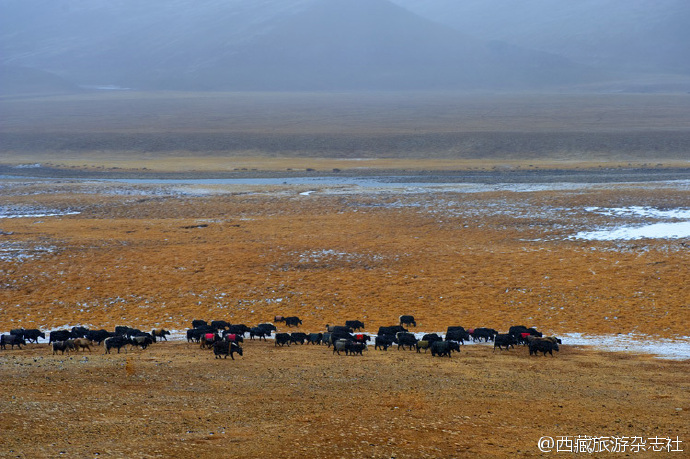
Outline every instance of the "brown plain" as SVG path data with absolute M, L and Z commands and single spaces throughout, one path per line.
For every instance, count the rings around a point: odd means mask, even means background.
M 79 215 L 1 220 L 2 244 L 26 249 L 34 258 L 0 260 L 0 315 L 5 328 L 51 328 L 78 324 L 110 329 L 117 325 L 185 330 L 193 319 L 221 319 L 251 325 L 272 320 L 274 315 L 299 315 L 303 321 L 300 331 L 323 332 L 324 326 L 360 318 L 372 334 L 379 326 L 395 324 L 400 314 L 414 314 L 418 331 L 443 332 L 448 325 L 489 326 L 503 331 L 519 323 L 553 334 L 636 334 L 671 339 L 688 335 L 690 268 L 686 241 L 587 242 L 569 239 L 574 230 L 590 229 L 606 221 L 582 210 L 587 206 L 618 207 L 637 205 L 664 208 L 688 207 L 690 190 L 633 183 L 555 191 L 460 193 L 395 193 L 385 189 L 357 193 L 346 187 L 204 186 L 174 192 L 159 186 L 82 182 L 66 178 L 57 182 L 7 181 L 1 191 L 4 205 L 80 211 Z M 564 344 L 555 356 L 529 356 L 526 348 L 494 352 L 490 346 L 466 346 L 449 359 L 395 349 L 366 351 L 363 356 L 337 356 L 324 346 L 275 347 L 271 341 L 245 341 L 243 356 L 221 361 L 195 344 L 177 341 L 156 344 L 148 349 L 104 356 L 101 347 L 92 352 L 53 355 L 45 343 L 0 352 L 2 423 L 0 457 L 331 457 L 422 458 L 542 456 L 536 444 L 541 436 L 615 436 L 666 437 L 689 442 L 690 362 Z M 634 166 L 687 167 L 687 152 L 667 150 L 653 161 L 636 152 L 605 157 L 601 151 L 555 154 L 535 148 L 531 156 L 478 157 L 428 148 L 395 156 L 353 150 L 349 159 L 314 148 L 303 155 L 248 150 L 160 151 L 98 151 L 87 143 L 68 151 L 57 138 L 84 139 L 79 131 L 95 133 L 108 145 L 116 134 L 200 129 L 222 132 L 274 129 L 282 135 L 319 131 L 332 140 L 336 128 L 361 140 L 369 137 L 366 120 L 378 120 L 376 138 L 385 130 L 420 128 L 430 138 L 442 124 L 448 133 L 456 123 L 484 132 L 531 131 L 516 120 L 519 104 L 509 97 L 503 103 L 514 111 L 487 111 L 483 125 L 472 110 L 454 115 L 440 97 L 423 106 L 427 116 L 437 108 L 441 122 L 415 112 L 414 99 L 389 116 L 376 115 L 371 106 L 325 111 L 272 110 L 275 100 L 264 95 L 244 104 L 248 114 L 229 123 L 216 97 L 190 97 L 187 122 L 174 108 L 182 106 L 181 95 L 115 95 L 100 119 L 87 99 L 5 101 L 1 134 L 14 142 L 33 132 L 50 141 L 50 149 L 6 150 L 9 166 L 34 161 L 65 171 L 167 174 L 176 171 L 192 175 L 224 171 L 256 173 L 303 169 L 351 169 L 370 162 L 378 169 L 427 170 L 625 167 Z M 651 131 L 670 129 L 677 140 L 686 138 L 687 106 L 662 97 L 577 101 L 590 109 L 572 113 L 549 104 L 549 117 L 544 108 L 530 109 L 533 132 L 589 131 L 609 135 L 619 130 L 640 134 L 650 124 L 632 122 L 637 115 L 675 111 L 663 120 L 650 114 Z M 529 219 L 483 209 L 567 209 L 562 212 L 529 213 Z M 590 111 L 603 115 L 614 106 L 610 118 L 589 121 Z M 473 209 L 472 214 L 447 212 L 442 209 Z M 633 457 L 663 457 L 649 450 Z M 64 118 L 56 116 L 59 107 L 69 107 Z M 558 123 L 558 115 L 577 123 Z M 336 113 L 325 126 L 325 113 Z

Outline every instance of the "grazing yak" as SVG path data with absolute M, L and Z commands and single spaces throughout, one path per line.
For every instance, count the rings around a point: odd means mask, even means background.
M 202 320 L 196 319 L 192 321 L 192 328 L 196 328 L 205 327 L 209 326 L 207 322 L 204 320 Z
M 486 342 L 493 341 L 495 335 L 499 334 L 496 330 L 489 328 L 479 327 L 471 330 L 468 330 L 469 334 L 475 342 L 480 342 L 483 340 Z
M 238 343 L 242 343 L 243 341 L 243 337 L 237 334 L 231 333 L 229 333 L 225 331 L 222 336 L 225 341 Z
M 296 344 L 298 343 L 303 345 L 305 341 L 308 341 L 309 337 L 306 333 L 300 332 L 294 332 L 292 333 L 291 334 L 291 341 Z
M 151 335 L 155 338 L 159 338 L 159 339 L 167 341 L 166 335 L 167 336 L 171 334 L 168 330 L 162 329 L 154 329 L 151 331 Z
M 446 334 L 445 341 L 454 341 L 464 345 L 464 341 L 470 341 L 470 336 L 468 332 L 463 329 L 459 330 L 463 327 L 458 327 L 459 329 L 450 330 L 449 326 L 449 330 Z
M 425 340 L 418 340 L 416 346 L 417 353 L 420 353 L 420 349 L 424 349 L 425 353 L 427 352 L 430 347 L 431 343 L 429 341 Z
M 323 333 L 309 333 L 307 342 L 311 344 L 321 344 L 323 340 Z
M 262 328 L 269 331 L 270 332 L 275 332 L 277 331 L 277 327 L 274 324 L 270 323 L 261 323 L 257 325 L 257 327 Z
M 243 337 L 246 333 L 250 333 L 251 328 L 248 326 L 244 324 L 233 324 L 227 328 L 227 332 L 237 334 Z
M 146 334 L 135 336 L 130 338 L 132 346 L 139 346 L 142 350 L 146 349 L 150 345 L 154 343 L 153 336 Z
M 416 327 L 416 322 L 414 316 L 410 315 L 402 315 L 400 316 L 399 317 L 399 322 L 400 326 L 409 325 Z
M 449 341 L 437 341 L 432 343 L 430 347 L 432 357 L 437 355 L 441 357 L 446 356 L 451 357 L 451 351 L 459 351 L 459 345 L 457 342 Z
M 346 326 L 351 328 L 353 331 L 357 331 L 365 328 L 365 327 L 364 323 L 358 320 L 347 320 L 345 323 Z
M 219 330 L 224 330 L 231 325 L 230 323 L 224 320 L 215 320 L 211 322 L 210 326 Z
M 522 325 L 516 326 L 511 326 L 508 333 L 514 336 L 519 344 L 523 344 L 523 345 L 528 343 L 527 338 L 528 336 L 543 337 L 542 333 L 537 331 L 535 328 L 528 328 Z
M 38 337 L 45 339 L 45 333 L 37 329 L 27 329 L 21 328 L 19 329 L 14 329 L 10 331 L 10 335 L 21 336 L 25 341 L 29 342 L 38 343 Z
M 553 357 L 553 350 L 560 351 L 557 343 L 553 341 L 547 339 L 539 338 L 535 338 L 529 342 L 528 346 L 530 355 L 537 355 L 538 352 L 542 352 L 544 356 L 548 353 Z
M 507 351 L 512 345 L 513 349 L 517 343 L 516 339 L 513 335 L 507 334 L 497 334 L 494 338 L 494 352 L 497 347 L 501 350 L 504 345 Z
M 51 343 L 53 352 L 53 355 L 57 354 L 58 350 L 59 351 L 63 354 L 68 351 L 68 354 L 71 349 L 74 349 L 74 345 L 70 342 L 66 340 L 67 341 L 55 341 Z
M 408 332 L 408 329 L 407 329 L 400 325 L 397 325 L 393 326 L 383 326 L 379 327 L 377 335 L 382 336 L 382 335 L 391 336 L 395 337 L 396 334 L 400 332 Z
M 73 342 L 75 350 L 78 352 L 81 349 L 87 349 L 90 353 L 91 351 L 91 347 L 94 343 L 90 340 L 86 338 L 76 338 Z
M 256 336 L 260 341 L 263 337 L 264 341 L 266 341 L 266 337 L 271 335 L 271 331 L 268 329 L 261 327 L 254 327 L 250 329 L 250 339 L 253 340 Z M 235 336 L 239 336 L 237 335 L 235 334 Z
M 0 335 L 0 348 L 5 350 L 7 345 L 11 345 L 12 350 L 16 344 L 20 350 L 22 345 L 26 345 L 26 341 L 24 340 L 23 336 L 8 334 L 10 335 Z
M 73 339 L 74 338 L 81 338 L 85 337 L 89 330 L 88 328 L 81 326 L 73 326 L 71 330 Z
M 339 356 L 341 351 L 344 351 L 346 355 L 363 355 L 363 352 L 367 347 L 365 343 L 357 342 L 345 339 L 339 339 L 334 342 L 333 353 L 337 353 Z
M 298 327 L 302 322 L 303 321 L 296 316 L 292 316 L 290 317 L 285 317 L 284 321 L 286 326 L 290 327 L 294 326 Z
M 72 334 L 71 330 L 54 330 L 56 331 L 51 331 L 49 335 L 49 343 L 51 343 L 55 341 L 66 341 L 66 340 L 74 337 Z
M 441 341 L 444 339 L 436 333 L 432 333 L 430 334 L 424 334 L 422 338 L 422 340 L 432 343 L 436 341 Z
M 377 335 L 375 338 L 375 349 L 381 348 L 382 350 L 386 351 L 388 347 L 392 346 L 394 342 L 393 338 L 389 335 Z
M 105 354 L 110 354 L 111 348 L 116 348 L 119 354 L 121 349 L 127 345 L 131 344 L 131 340 L 125 336 L 117 335 L 112 337 L 108 338 L 104 341 L 105 349 Z
M 212 348 L 213 344 L 221 339 L 219 335 L 216 333 L 203 333 L 200 339 L 200 346 L 202 349 L 205 348 Z
M 229 354 L 233 361 L 234 359 L 233 353 L 238 353 L 241 357 L 243 354 L 243 350 L 241 346 L 237 343 L 224 340 L 218 340 L 213 345 L 213 351 L 216 359 L 221 357 L 226 359 Z
M 550 341 L 556 344 L 562 344 L 562 340 L 554 336 L 540 337 L 533 336 L 529 335 L 531 336 L 527 336 L 527 340 L 528 344 L 533 341 L 536 340 L 541 339 L 545 340 Z
M 85 338 L 91 340 L 99 345 L 107 338 L 115 336 L 115 334 L 104 329 L 98 330 L 91 330 L 86 334 Z
M 400 332 L 396 334 L 396 339 L 398 346 L 398 350 L 407 346 L 409 350 L 416 348 L 417 340 L 414 334 L 405 332 Z
M 286 333 L 277 333 L 275 336 L 275 340 L 274 347 L 279 345 L 283 347 L 286 343 L 289 347 L 291 343 L 291 338 L 290 334 Z

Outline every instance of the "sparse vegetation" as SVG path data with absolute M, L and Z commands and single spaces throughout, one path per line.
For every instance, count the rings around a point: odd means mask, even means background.
M 687 165 L 687 153 L 690 149 L 690 103 L 687 95 L 472 95 L 456 93 L 376 94 L 359 95 L 317 94 L 173 94 L 121 93 L 3 100 L 0 116 L 0 149 L 5 163 L 46 162 L 71 166 L 87 164 L 108 167 L 219 171 L 270 167 L 325 170 L 359 168 L 437 168 L 464 169 L 488 163 L 570 167 L 574 164 L 642 164 Z M 314 161 L 329 161 L 324 166 Z

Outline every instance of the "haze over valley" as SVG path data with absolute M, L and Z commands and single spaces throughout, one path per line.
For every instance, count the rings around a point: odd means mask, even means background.
M 534 0 L 515 2 L 500 0 L 473 1 L 419 0 L 177 0 L 124 1 L 97 0 L 1 0 L 0 5 L 0 51 L 3 80 L 0 92 L 62 91 L 79 88 L 105 87 L 144 90 L 234 91 L 239 90 L 461 90 L 465 91 L 568 90 L 658 91 L 687 90 L 690 76 L 689 36 L 690 4 L 681 0 L 646 1 L 592 0 L 575 2 Z

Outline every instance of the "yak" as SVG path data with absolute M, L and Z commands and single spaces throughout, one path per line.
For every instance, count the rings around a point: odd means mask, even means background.
M 233 353 L 237 353 L 241 356 L 243 355 L 243 351 L 242 347 L 238 344 L 234 342 L 224 340 L 220 340 L 213 343 L 213 351 L 216 359 L 221 357 L 226 359 L 229 354 L 233 361 L 234 359 Z

